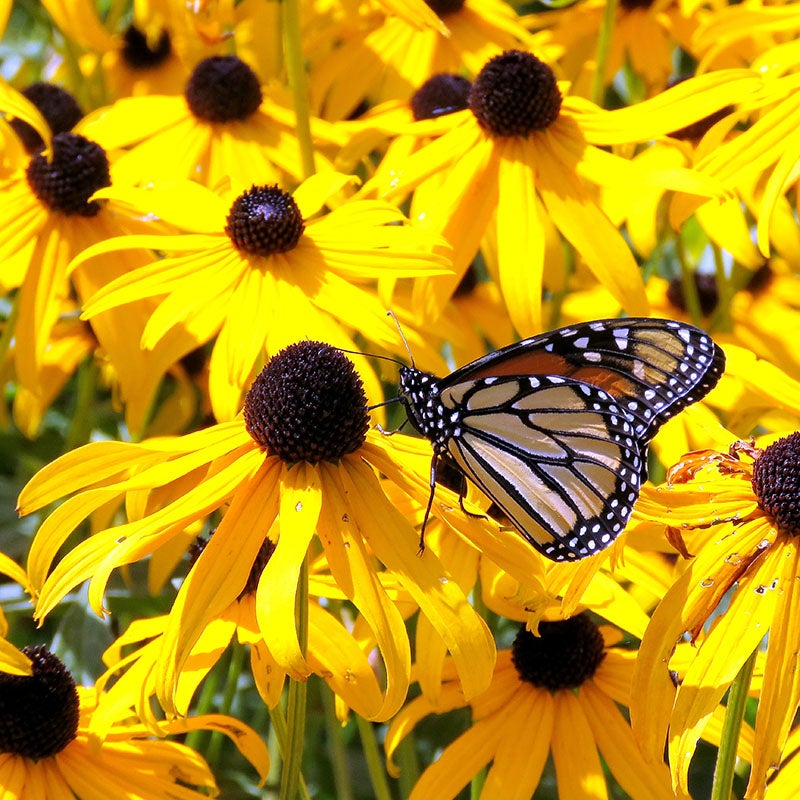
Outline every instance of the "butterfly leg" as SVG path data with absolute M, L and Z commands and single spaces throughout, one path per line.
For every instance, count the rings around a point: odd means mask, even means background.
M 425 512 L 420 533 L 418 555 L 422 555 L 425 550 L 424 534 L 430 515 L 432 508 L 435 492 L 437 471 L 437 467 L 439 459 L 438 455 L 434 453 L 431 461 L 430 482 L 430 491 L 428 501 Z

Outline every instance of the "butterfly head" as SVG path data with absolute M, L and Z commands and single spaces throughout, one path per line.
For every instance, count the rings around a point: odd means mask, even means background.
M 413 367 L 401 366 L 399 372 L 398 398 L 405 408 L 409 420 L 416 430 L 428 438 L 432 438 L 437 429 L 437 424 L 442 412 L 441 405 L 438 399 L 439 391 L 437 377 L 431 373 L 423 372 Z

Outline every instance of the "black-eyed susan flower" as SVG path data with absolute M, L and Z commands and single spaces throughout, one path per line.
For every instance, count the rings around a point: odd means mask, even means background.
M 126 253 L 79 268 L 67 277 L 67 265 L 79 252 L 102 240 L 143 229 L 141 224 L 112 203 L 90 199 L 95 192 L 111 184 L 107 152 L 95 142 L 71 130 L 52 136 L 52 148 L 35 153 L 1 185 L 7 200 L 0 211 L 0 258 L 4 262 L 0 282 L 7 293 L 16 290 L 12 320 L 14 335 L 13 353 L 17 380 L 34 402 L 35 411 L 23 414 L 34 427 L 24 429 L 31 436 L 46 405 L 42 393 L 42 376 L 48 344 L 59 319 L 73 301 L 73 293 L 85 300 L 111 278 L 119 276 L 142 263 L 142 254 Z M 126 405 L 127 422 L 134 431 L 142 431 L 155 391 L 166 369 L 181 355 L 181 347 L 191 349 L 191 335 L 177 330 L 177 340 L 152 351 L 142 351 L 137 341 L 153 302 L 136 301 L 122 320 L 115 312 L 101 314 L 92 321 L 92 332 L 101 345 L 103 359 L 112 366 L 121 401 Z M 41 115 L 25 120 L 34 125 L 44 140 L 50 142 L 51 134 Z
M 124 30 L 116 47 L 102 55 L 102 73 L 111 98 L 157 94 L 162 95 L 178 95 L 183 91 L 190 73 L 176 53 L 169 31 L 157 24 L 141 27 L 132 22 Z
M 215 187 L 226 181 L 239 191 L 254 183 L 296 184 L 303 176 L 299 147 L 295 133 L 295 113 L 285 104 L 281 89 L 266 90 L 253 70 L 237 56 L 212 56 L 200 62 L 190 75 L 183 95 L 174 96 L 160 95 L 124 98 L 90 115 L 81 130 L 109 150 L 129 148 L 113 165 L 114 180 L 132 184 L 175 179 L 190 179 Z M 332 126 L 315 121 L 312 127 L 318 148 L 326 145 L 342 146 L 343 141 Z M 328 163 L 319 149 L 316 153 L 319 167 Z
M 159 301 L 142 334 L 141 345 L 147 351 L 170 339 L 184 326 L 199 344 L 216 338 L 210 362 L 209 392 L 216 419 L 229 420 L 239 411 L 242 394 L 266 356 L 299 339 L 311 336 L 350 350 L 358 349 L 352 338 L 355 332 L 384 348 L 396 351 L 400 344 L 397 332 L 374 288 L 374 281 L 448 271 L 449 263 L 443 241 L 437 235 L 409 224 L 398 209 L 383 201 L 348 200 L 323 216 L 314 216 L 349 179 L 329 172 L 308 180 L 291 195 L 275 185 L 253 186 L 237 196 L 222 197 L 193 183 L 169 186 L 159 201 L 159 190 L 122 192 L 117 199 L 143 209 L 159 202 L 163 215 L 196 232 L 175 236 L 136 236 L 108 240 L 84 252 L 78 262 L 144 247 L 171 254 L 105 284 L 84 306 L 84 316 L 91 319 L 105 311 L 149 297 Z M 411 341 L 423 359 L 435 357 L 423 339 L 411 333 Z M 374 377 L 368 387 L 370 397 L 377 398 L 381 392 Z M 367 360 L 357 356 L 362 373 L 371 375 Z
M 135 800 L 161 800 L 165 797 L 202 798 L 217 790 L 213 775 L 202 757 L 184 744 L 155 738 L 142 725 L 119 723 L 110 729 L 101 749 L 90 743 L 89 727 L 96 702 L 94 689 L 78 687 L 63 663 L 44 646 L 22 648 L 32 667 L 31 675 L 16 675 L 0 672 L 0 782 L 6 795 L 24 800 L 50 800 L 76 796 L 86 800 L 100 800 L 109 796 Z M 269 768 L 269 755 L 263 743 L 251 729 L 231 718 L 219 715 L 207 716 L 161 724 L 160 736 L 204 729 L 218 730 L 230 737 L 265 778 Z
M 597 145 L 641 141 L 705 116 L 719 104 L 730 105 L 730 91 L 753 91 L 761 82 L 748 73 L 701 79 L 675 87 L 656 99 L 616 112 L 604 112 L 582 99 L 565 95 L 549 66 L 530 53 L 512 49 L 488 61 L 470 88 L 469 109 L 444 116 L 439 122 L 448 124 L 448 131 L 403 160 L 383 165 L 380 175 L 366 184 L 362 191 L 388 197 L 402 196 L 432 178 L 435 187 L 424 210 L 415 204 L 415 214 L 444 236 L 454 248 L 454 276 L 421 281 L 419 308 L 425 317 L 435 317 L 458 283 L 491 225 L 499 267 L 498 283 L 515 327 L 523 335 L 541 330 L 541 301 L 546 239 L 542 219 L 546 214 L 581 256 L 593 273 L 629 314 L 648 312 L 642 276 L 626 242 L 593 198 L 594 187 L 612 184 L 634 187 L 655 182 L 680 190 L 713 194 L 714 190 L 681 170 L 646 172 L 624 159 L 600 149 Z
M 173 540 L 190 524 L 226 507 L 216 530 L 182 584 L 165 629 L 157 685 L 159 700 L 173 714 L 180 671 L 209 623 L 220 616 L 241 594 L 267 537 L 276 545 L 261 573 L 255 595 L 255 618 L 275 660 L 294 678 L 309 675 L 309 665 L 299 643 L 295 620 L 295 598 L 301 565 L 308 552 L 323 552 L 338 589 L 359 611 L 381 651 L 389 680 L 384 703 L 391 705 L 406 692 L 410 667 L 410 649 L 402 615 L 378 577 L 379 563 L 395 578 L 431 623 L 452 654 L 468 697 L 484 689 L 491 673 L 495 648 L 486 627 L 433 552 L 418 556 L 418 534 L 388 500 L 371 465 L 385 438 L 369 432 L 364 390 L 351 362 L 338 350 L 319 342 L 305 341 L 287 347 L 267 364 L 249 390 L 242 418 L 177 438 L 157 439 L 136 444 L 97 441 L 61 457 L 36 475 L 19 496 L 20 513 L 28 513 L 71 494 L 44 522 L 32 545 L 28 564 L 32 585 L 38 590 L 37 615 L 41 619 L 75 586 L 90 578 L 90 603 L 99 614 L 107 580 L 115 568 L 141 559 Z M 124 524 L 104 528 L 77 545 L 49 572 L 56 552 L 83 519 L 125 497 L 146 499 Z
M 513 47 L 528 47 L 532 37 L 521 24 L 515 10 L 503 0 L 431 0 L 427 4 L 441 19 L 444 25 L 423 27 L 407 14 L 364 15 L 360 25 L 354 23 L 351 15 L 345 15 L 340 24 L 336 46 L 320 59 L 314 52 L 308 53 L 312 63 L 310 75 L 311 107 L 325 119 L 339 120 L 347 118 L 368 100 L 374 103 L 389 100 L 406 100 L 430 77 L 439 73 L 461 73 L 476 74 L 489 58 Z
M 687 792 L 686 774 L 697 736 L 740 669 L 768 635 L 755 733 L 748 797 L 763 797 L 769 775 L 779 762 L 800 698 L 800 681 L 796 667 L 800 562 L 796 540 L 800 524 L 797 518 L 799 433 L 793 433 L 762 448 L 736 441 L 727 453 L 708 451 L 689 454 L 669 472 L 667 484 L 645 492 L 637 513 L 669 528 L 694 556 L 656 608 L 642 643 L 634 685 L 631 713 L 634 728 L 650 761 L 660 759 L 667 738 L 674 784 L 680 792 Z M 678 687 L 673 682 L 666 667 L 677 642 L 687 632 L 697 645 Z M 703 631 L 711 617 L 714 623 Z
M 640 754 L 631 729 L 617 704 L 627 706 L 636 651 L 614 646 L 622 639 L 618 630 L 609 627 L 599 628 L 587 614 L 540 624 L 537 636 L 522 626 L 511 648 L 500 651 L 491 686 L 469 703 L 473 718 L 469 729 L 450 744 L 422 774 L 410 796 L 427 800 L 454 798 L 482 768 L 489 766 L 480 798 L 531 798 L 539 782 L 549 755 L 553 755 L 559 798 L 606 797 L 608 789 L 601 757 L 624 791 L 633 798 L 673 798 L 665 765 L 648 766 Z M 389 764 L 400 741 L 419 720 L 432 713 L 442 713 L 468 705 L 456 682 L 446 682 L 437 704 L 422 696 L 409 703 L 393 721 L 387 734 L 386 745 Z
M 395 713 L 403 699 L 402 682 L 395 681 L 394 671 L 390 677 L 391 695 L 383 695 L 369 652 L 373 643 L 360 641 L 331 608 L 331 600 L 345 600 L 326 566 L 324 556 L 319 555 L 309 567 L 308 643 L 305 656 L 310 671 L 324 679 L 336 697 L 341 717 L 345 719 L 350 708 L 366 719 L 383 719 Z M 269 708 L 275 708 L 285 687 L 287 671 L 270 650 L 269 631 L 259 627 L 256 612 L 256 593 L 261 574 L 275 549 L 275 544 L 267 537 L 256 557 L 244 588 L 230 605 L 209 621 L 178 674 L 175 707 L 180 716 L 186 715 L 200 685 L 229 647 L 248 646 L 250 653 L 250 673 L 261 698 Z M 149 705 L 156 692 L 156 679 L 160 666 L 170 658 L 163 646 L 168 617 L 159 617 L 135 620 L 103 655 L 108 671 L 97 683 L 105 689 L 112 680 L 114 685 L 104 693 L 92 721 L 92 732 L 103 738 L 110 724 L 132 713 L 157 730 L 158 724 Z M 382 585 L 389 591 L 396 592 L 398 601 L 405 593 L 390 573 L 377 573 Z M 197 558 L 207 543 L 201 538 L 192 548 L 192 558 Z

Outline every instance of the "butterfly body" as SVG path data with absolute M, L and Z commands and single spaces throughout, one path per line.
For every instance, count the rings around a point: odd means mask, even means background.
M 399 400 L 404 404 L 411 424 L 432 442 L 431 488 L 433 492 L 439 461 L 447 459 L 496 503 L 520 534 L 547 557 L 557 561 L 584 558 L 607 547 L 625 527 L 646 476 L 647 445 L 662 424 L 687 405 L 701 398 L 715 385 L 724 368 L 724 354 L 705 333 L 689 325 L 664 319 L 610 319 L 561 329 L 508 346 L 475 361 L 442 378 L 407 367 L 400 368 Z

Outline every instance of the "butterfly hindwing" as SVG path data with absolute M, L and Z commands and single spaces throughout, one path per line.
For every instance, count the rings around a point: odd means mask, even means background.
M 513 525 L 535 548 L 553 560 L 574 560 L 604 549 L 624 528 L 638 494 L 641 455 L 633 435 L 633 423 L 615 399 L 602 390 L 584 383 L 554 376 L 520 377 L 487 378 L 455 384 L 441 392 L 440 400 L 451 421 L 457 419 L 457 434 L 447 438 L 447 452 L 473 482 L 491 497 Z

